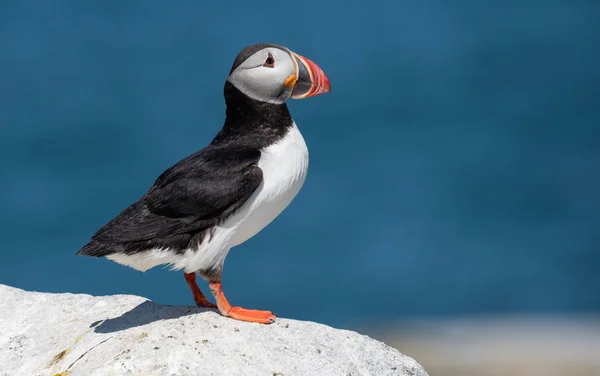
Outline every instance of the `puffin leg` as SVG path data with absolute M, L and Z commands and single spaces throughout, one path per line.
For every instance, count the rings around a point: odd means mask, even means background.
M 218 308 L 216 305 L 207 300 L 207 299 L 198 286 L 196 280 L 196 273 L 185 273 L 184 271 L 184 276 L 188 285 L 192 291 L 194 300 L 197 306 L 201 307 Z
M 213 295 L 216 299 L 218 308 L 222 315 L 238 320 L 242 321 L 266 324 L 270 324 L 274 322 L 276 317 L 271 311 L 264 311 L 247 309 L 237 306 L 232 307 L 226 298 L 222 290 L 221 282 L 214 281 L 210 281 L 209 286 Z

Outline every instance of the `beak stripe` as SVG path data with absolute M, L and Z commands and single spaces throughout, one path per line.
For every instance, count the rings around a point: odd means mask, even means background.
M 326 93 L 330 91 L 330 84 L 328 79 L 320 67 L 310 60 L 298 54 L 292 53 L 298 65 L 298 74 L 297 81 L 295 88 L 296 94 L 292 93 L 292 98 L 299 99 L 318 95 Z

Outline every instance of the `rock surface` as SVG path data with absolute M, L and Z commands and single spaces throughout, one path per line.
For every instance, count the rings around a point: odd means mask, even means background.
M 264 325 L 241 322 L 222 317 L 214 310 L 183 306 L 163 306 L 138 296 L 122 295 L 99 297 L 81 294 L 55 294 L 31 292 L 0 285 L 0 375 L 70 375 L 255 375 L 278 376 L 307 375 L 404 375 L 423 376 L 428 375 L 417 362 L 383 343 L 351 331 L 340 330 L 316 323 L 282 319 L 271 325 Z

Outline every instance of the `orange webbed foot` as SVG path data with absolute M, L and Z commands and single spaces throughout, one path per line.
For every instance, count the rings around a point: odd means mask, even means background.
M 255 310 L 242 308 L 242 307 L 237 306 L 231 308 L 227 315 L 227 316 L 240 321 L 252 322 L 266 324 L 270 324 L 275 321 L 276 317 L 272 312 L 268 311 Z
M 268 311 L 255 310 L 251 309 L 246 309 L 238 306 L 232 307 L 226 298 L 222 290 L 222 286 L 220 282 L 211 281 L 209 284 L 211 291 L 217 302 L 218 308 L 222 315 L 241 321 L 265 324 L 270 324 L 275 321 L 276 317 L 272 312 Z

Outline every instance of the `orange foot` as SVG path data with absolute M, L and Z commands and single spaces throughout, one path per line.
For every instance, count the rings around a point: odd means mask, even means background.
M 271 311 L 265 311 L 246 309 L 238 306 L 232 307 L 223 293 L 222 286 L 220 282 L 211 281 L 209 284 L 211 291 L 217 302 L 217 306 L 222 315 L 238 320 L 242 321 L 266 324 L 270 324 L 274 322 L 276 317 Z
M 200 289 L 196 282 L 196 273 L 184 273 L 185 278 L 193 294 L 194 300 L 197 306 L 202 307 L 214 308 L 218 308 L 217 305 L 207 300 L 207 299 Z

